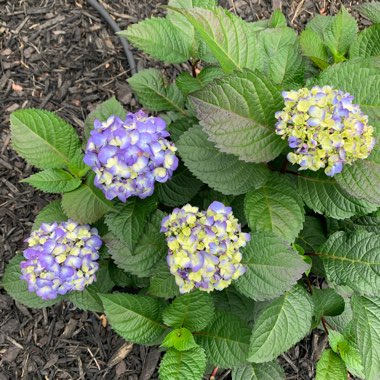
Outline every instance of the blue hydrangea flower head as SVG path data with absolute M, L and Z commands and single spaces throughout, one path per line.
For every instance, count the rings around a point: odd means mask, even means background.
M 329 86 L 320 87 L 316 85 L 310 89 L 305 88 L 282 93 L 285 103 L 285 107 L 275 115 L 278 121 L 276 125 L 276 133 L 288 141 L 289 147 L 295 150 L 288 154 L 288 159 L 291 163 L 300 165 L 300 170 L 308 169 L 316 171 L 322 168 L 328 176 L 333 176 L 342 171 L 345 164 L 350 164 L 359 159 L 364 159 L 369 156 L 375 144 L 375 140 L 373 136 L 373 127 L 368 124 L 368 116 L 363 113 L 358 105 L 353 104 L 353 96 Z
M 20 265 L 22 274 L 20 278 L 28 283 L 28 290 L 35 293 L 44 300 L 55 299 L 58 295 L 62 295 L 72 291 L 83 291 L 86 286 L 94 282 L 96 278 L 95 274 L 99 266 L 97 261 L 99 257 L 98 252 L 102 245 L 102 242 L 97 232 L 96 228 L 92 228 L 88 225 L 79 225 L 71 220 L 59 223 L 55 222 L 50 224 L 43 223 L 38 230 L 33 231 L 30 236 L 26 241 L 29 247 L 22 252 L 26 260 L 22 261 Z
M 164 120 L 158 117 L 150 117 L 142 111 L 135 113 L 129 113 L 124 121 L 117 116 L 111 116 L 104 123 L 96 120 L 86 147 L 84 162 L 91 167 L 96 174 L 94 184 L 103 191 L 107 199 L 111 200 L 117 198 L 124 203 L 131 196 L 137 196 L 143 199 L 153 194 L 155 182 L 166 182 L 172 175 L 178 164 L 178 159 L 175 154 L 176 149 L 173 143 L 165 139 L 170 135 L 166 130 L 166 124 Z
M 240 276 L 245 273 L 246 269 L 241 263 L 242 256 L 240 248 L 245 246 L 250 239 L 250 235 L 241 231 L 241 226 L 233 215 L 231 208 L 215 201 L 210 205 L 206 211 L 199 211 L 199 209 L 188 204 L 181 208 L 174 209 L 172 213 L 162 220 L 161 232 L 165 232 L 168 249 L 167 261 L 171 272 L 174 276 L 181 293 L 186 293 L 196 288 L 207 292 L 224 289 Z

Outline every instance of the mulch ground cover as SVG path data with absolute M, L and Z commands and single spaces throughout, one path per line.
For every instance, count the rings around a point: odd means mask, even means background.
M 130 75 L 127 61 L 118 39 L 97 13 L 83 0 L 0 0 L 0 236 L 0 282 L 6 264 L 16 252 L 22 248 L 36 215 L 52 197 L 35 190 L 19 181 L 34 172 L 11 148 L 9 130 L 9 114 L 16 109 L 28 107 L 44 108 L 56 112 L 82 131 L 84 118 L 100 102 L 114 95 L 131 111 L 138 105 L 126 81 Z M 44 310 L 30 310 L 15 302 L 0 289 L 0 380 L 33 379 L 114 379 L 145 380 L 158 378 L 157 365 L 161 354 L 156 347 L 131 346 L 109 329 L 101 315 L 80 311 L 67 302 Z M 335 14 L 343 3 L 348 9 L 364 1 L 258 0 L 221 0 L 220 4 L 251 22 L 269 17 L 273 9 L 280 8 L 286 15 L 290 26 L 301 31 L 307 20 L 315 14 Z M 322 333 L 314 333 L 280 358 L 289 379 L 313 379 L 315 363 L 327 341 Z M 122 29 L 146 17 L 163 14 L 166 0 L 105 0 L 101 2 Z M 139 68 L 161 67 L 170 78 L 187 69 L 185 65 L 164 66 L 133 50 Z M 229 378 L 229 371 L 218 371 L 217 380 Z M 366 19 L 358 19 L 362 26 L 369 23 Z

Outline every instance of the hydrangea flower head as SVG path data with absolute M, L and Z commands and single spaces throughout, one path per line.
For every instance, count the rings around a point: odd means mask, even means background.
M 241 226 L 233 215 L 231 207 L 225 207 L 222 203 L 214 201 L 206 211 L 201 211 L 196 207 L 186 205 L 180 209 L 176 208 L 173 212 L 162 220 L 161 231 L 165 233 L 168 247 L 169 249 L 167 259 L 170 271 L 174 276 L 181 293 L 188 293 L 196 287 L 203 291 L 221 290 L 229 286 L 231 282 L 245 273 L 246 269 L 241 263 L 242 255 L 239 249 L 245 246 L 250 239 L 250 235 L 241 231 Z
M 293 164 L 300 164 L 300 170 L 308 169 L 316 171 L 323 167 L 327 176 L 333 176 L 342 171 L 344 164 L 352 164 L 355 160 L 368 158 L 375 144 L 375 140 L 373 136 L 373 127 L 368 124 L 368 116 L 361 111 L 359 105 L 353 104 L 353 96 L 328 86 L 321 87 L 315 86 L 310 89 L 305 88 L 295 91 L 283 92 L 283 97 L 285 101 L 285 106 L 283 110 L 276 113 L 276 133 L 288 141 L 290 148 L 294 148 L 294 152 L 288 153 L 288 160 Z
M 165 138 L 170 135 L 166 130 L 166 124 L 164 120 L 158 117 L 150 117 L 142 111 L 135 113 L 129 113 L 124 121 L 117 116 L 111 116 L 104 122 L 95 120 L 93 129 L 87 144 L 84 161 L 87 165 L 91 166 L 96 175 L 93 183 L 103 191 L 107 199 L 111 200 L 117 198 L 124 203 L 131 196 L 137 196 L 141 198 L 145 198 L 153 194 L 155 181 L 166 182 L 172 175 L 178 164 L 178 159 L 175 155 L 176 147 Z
M 30 236 L 26 241 L 29 247 L 22 252 L 26 260 L 21 262 L 21 279 L 27 281 L 29 291 L 34 292 L 44 300 L 55 299 L 58 295 L 62 295 L 75 290 L 80 291 L 84 290 L 85 286 L 93 283 L 96 278 L 95 274 L 98 269 L 98 264 L 97 260 L 99 256 L 98 252 L 102 244 L 101 240 L 96 229 L 92 228 L 88 225 L 79 225 L 71 220 L 59 223 L 55 222 L 50 224 L 43 223 L 38 230 L 33 231 Z

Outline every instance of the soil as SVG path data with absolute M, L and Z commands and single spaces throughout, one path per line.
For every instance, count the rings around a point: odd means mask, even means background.
M 18 108 L 35 107 L 55 111 L 82 131 L 84 118 L 100 102 L 114 95 L 129 109 L 135 109 L 137 103 L 126 81 L 130 74 L 125 56 L 118 39 L 97 13 L 83 0 L 0 0 L 0 118 L 0 280 L 4 271 L 4 267 L 14 254 L 23 247 L 23 241 L 30 231 L 35 216 L 52 197 L 35 190 L 19 181 L 31 174 L 34 170 L 11 149 L 9 131 L 9 114 Z M 158 378 L 157 369 L 160 353 L 155 347 L 131 346 L 105 326 L 101 315 L 81 311 L 66 303 L 42 310 L 27 309 L 14 301 L 0 289 L 0 380 L 33 379 L 112 379 L 145 380 Z M 273 9 L 281 8 L 293 28 L 301 30 L 309 18 L 317 13 L 335 14 L 342 4 L 349 8 L 364 1 L 258 0 L 221 0 L 220 4 L 251 22 L 269 17 Z M 315 363 L 326 343 L 323 333 L 315 332 L 280 358 L 289 379 L 313 379 Z M 103 0 L 103 4 L 122 29 L 146 17 L 163 14 L 166 1 L 132 0 Z M 170 67 L 160 64 L 133 50 L 139 68 L 155 66 L 162 68 L 172 77 L 182 70 L 181 66 Z M 218 371 L 217 379 L 229 378 L 228 371 Z M 359 19 L 361 25 L 368 25 L 368 20 Z

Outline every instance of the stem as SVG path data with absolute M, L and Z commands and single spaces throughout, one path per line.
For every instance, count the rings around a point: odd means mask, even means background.
M 280 171 L 281 173 L 285 173 L 287 170 L 288 164 L 289 166 L 289 162 L 286 157 L 282 164 Z
M 200 61 L 196 60 L 195 61 L 191 61 L 191 67 L 192 75 L 194 78 L 197 77 L 197 70 L 196 72 L 198 62 Z
M 317 257 L 321 255 L 317 253 L 316 253 L 304 253 L 305 256 L 310 256 Z
M 218 367 L 215 367 L 212 372 L 210 378 L 210 380 L 215 380 L 215 377 L 218 371 Z
M 329 333 L 328 332 L 327 324 L 326 320 L 322 317 L 321 316 L 321 321 L 325 332 L 328 336 Z
M 306 275 L 306 279 L 308 290 L 310 294 L 313 294 L 312 286 L 311 282 L 309 278 L 310 277 Z

